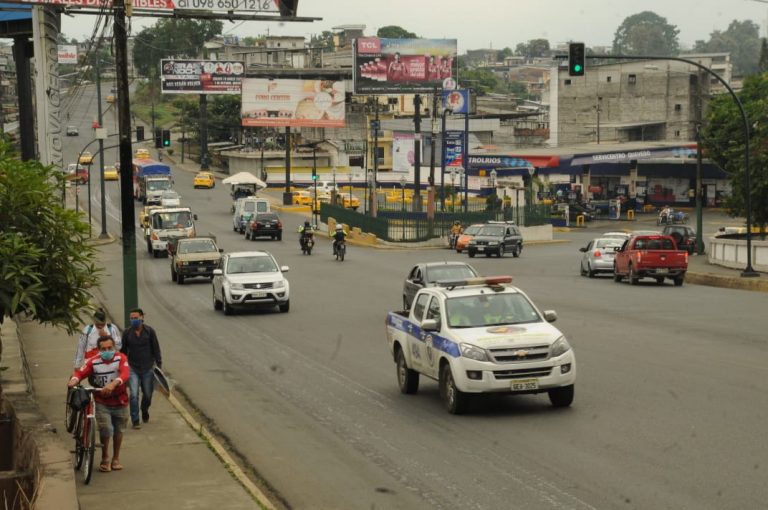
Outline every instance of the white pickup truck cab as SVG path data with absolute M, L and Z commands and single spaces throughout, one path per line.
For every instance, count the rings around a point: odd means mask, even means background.
M 511 285 L 512 276 L 493 276 L 438 282 L 436 287 L 425 288 L 416 293 L 410 312 L 390 312 L 386 319 L 387 337 L 391 353 L 396 364 L 398 384 L 402 393 L 413 394 L 417 392 L 420 374 L 439 381 L 440 393 L 449 412 L 455 414 L 466 412 L 471 394 L 494 393 L 530 394 L 547 392 L 552 405 L 559 407 L 570 406 L 573 400 L 576 366 L 573 350 L 563 334 L 551 324 L 558 317 L 554 311 L 540 311 L 522 290 Z

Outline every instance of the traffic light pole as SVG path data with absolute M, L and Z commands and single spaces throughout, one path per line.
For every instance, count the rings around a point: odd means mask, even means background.
M 99 165 L 101 204 L 101 232 L 99 238 L 104 239 L 109 237 L 107 230 L 106 208 L 104 172 L 104 148 L 103 139 L 99 137 Z M 96 74 L 97 110 L 99 127 L 103 129 L 103 117 L 101 97 L 100 62 L 100 60 L 97 53 L 95 66 Z M 89 208 L 91 198 L 89 193 Z

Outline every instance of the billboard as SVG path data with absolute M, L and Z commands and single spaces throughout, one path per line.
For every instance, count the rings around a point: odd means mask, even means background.
M 249 79 L 242 80 L 241 124 L 245 127 L 345 127 L 345 86 L 343 81 L 286 79 Z
M 361 94 L 429 93 L 437 89 L 442 90 L 445 82 L 453 83 L 453 67 L 456 59 L 457 43 L 456 39 L 394 39 L 371 37 L 355 39 L 354 52 L 354 93 Z
M 160 64 L 161 92 L 177 94 L 239 94 L 241 90 L 241 82 L 244 75 L 244 63 L 236 61 L 189 60 L 162 59 Z
M 290 8 L 281 0 L 133 0 L 133 10 L 170 11 L 177 9 L 183 10 L 240 12 L 277 13 Z M 4 0 L 8 3 L 15 3 L 64 6 L 88 8 L 113 8 L 113 0 Z
M 464 167 L 463 153 L 464 139 L 464 131 L 446 131 L 443 136 L 444 148 L 445 166 L 449 168 L 452 167 Z
M 78 64 L 77 55 L 77 45 L 58 45 L 58 64 Z
M 403 133 L 395 132 L 393 135 L 393 151 L 392 158 L 393 172 L 400 173 L 408 173 L 415 163 L 415 146 L 414 142 L 415 138 L 413 133 Z

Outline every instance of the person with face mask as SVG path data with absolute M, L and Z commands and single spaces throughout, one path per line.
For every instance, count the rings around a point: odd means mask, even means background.
M 110 336 L 100 336 L 97 342 L 98 355 L 88 358 L 81 368 L 76 369 L 68 383 L 68 387 L 72 388 L 85 378 L 89 378 L 94 388 L 101 388 L 100 392 L 93 393 L 96 406 L 96 418 L 98 425 L 102 448 L 102 457 L 99 471 L 106 472 L 123 469 L 120 459 L 120 452 L 123 436 L 123 431 L 127 422 L 126 409 L 128 405 L 128 397 L 126 389 L 126 385 L 130 372 L 127 360 L 127 356 L 116 351 L 114 339 Z M 113 455 L 111 463 L 109 457 L 109 440 L 113 438 Z
M 144 313 L 142 309 L 137 308 L 130 311 L 129 317 L 130 325 L 123 333 L 121 351 L 128 356 L 130 371 L 129 385 L 130 393 L 130 415 L 133 429 L 142 428 L 139 419 L 139 391 L 141 391 L 141 420 L 146 424 L 149 420 L 149 410 L 154 389 L 154 376 L 153 369 L 155 365 L 162 369 L 162 358 L 158 340 L 155 330 L 144 323 Z
M 77 347 L 74 362 L 74 368 L 78 368 L 82 366 L 85 360 L 98 354 L 97 343 L 98 338 L 102 336 L 111 336 L 115 341 L 116 350 L 120 350 L 122 345 L 120 332 L 116 325 L 107 322 L 106 312 L 102 309 L 98 309 L 93 316 L 93 323 L 84 327 L 78 339 Z

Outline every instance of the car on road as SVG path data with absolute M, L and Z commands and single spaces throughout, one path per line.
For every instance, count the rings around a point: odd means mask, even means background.
M 629 237 L 642 236 L 649 236 L 660 235 L 660 231 L 658 230 L 633 230 L 635 231 L 631 231 Z
M 171 257 L 171 279 L 181 285 L 189 278 L 196 277 L 206 277 L 213 278 L 213 271 L 220 267 L 222 250 L 216 244 L 215 239 L 207 237 L 197 237 L 193 238 L 181 238 L 176 241 Z
M 607 232 L 602 234 L 601 237 L 604 238 L 608 238 L 621 239 L 622 241 L 627 239 L 632 236 L 631 235 L 630 233 L 621 231 L 616 231 L 612 232 Z
M 119 179 L 119 173 L 115 165 L 108 165 L 104 167 L 104 173 L 103 173 L 105 181 L 115 181 Z
M 615 248 L 620 248 L 626 239 L 614 238 L 597 238 L 590 241 L 586 246 L 579 249 L 583 254 L 580 263 L 580 274 L 592 278 L 598 273 L 613 273 L 614 265 Z
M 494 254 L 501 258 L 506 252 L 511 252 L 515 258 L 520 256 L 523 246 L 523 238 L 519 229 L 515 224 L 503 223 L 487 223 L 483 225 L 474 238 L 470 240 L 467 249 L 469 257 L 472 258 L 478 254 L 484 254 L 488 257 Z
M 469 264 L 462 262 L 446 262 L 438 262 L 418 263 L 410 270 L 403 284 L 403 305 L 405 310 L 410 309 L 411 305 L 416 294 L 421 288 L 435 286 L 438 281 L 455 280 L 461 280 L 479 276 L 479 273 Z
M 298 191 L 294 191 L 293 194 L 292 203 L 295 205 L 311 205 L 313 200 L 313 194 L 309 191 L 303 190 Z
M 284 274 L 289 270 L 289 266 L 279 266 L 273 255 L 265 251 L 231 252 L 223 255 L 220 269 L 215 269 L 213 273 L 212 292 L 213 306 L 215 310 L 223 310 L 225 315 L 231 315 L 235 309 L 254 307 L 278 307 L 280 311 L 284 313 L 289 311 L 290 305 L 289 283 Z
M 161 194 L 160 201 L 160 205 L 163 207 L 177 207 L 181 206 L 181 197 L 176 191 L 170 190 L 166 190 Z
M 134 157 L 137 159 L 150 159 L 150 154 L 148 149 L 140 148 L 135 150 Z
M 675 241 L 679 250 L 684 250 L 691 254 L 693 254 L 696 248 L 697 236 L 695 229 L 691 227 L 683 225 L 666 225 L 660 234 L 667 236 L 671 236 Z
M 66 129 L 66 135 L 69 136 L 79 136 L 79 131 L 77 127 L 72 125 L 68 125 Z
M 245 239 L 249 239 L 255 241 L 257 237 L 265 236 L 278 241 L 282 240 L 283 226 L 277 214 L 272 212 L 266 213 L 256 213 L 246 225 L 245 234 Z
M 463 250 L 467 249 L 469 242 L 477 233 L 482 228 L 483 224 L 474 224 L 467 227 L 459 237 L 457 240 L 455 248 L 458 253 L 462 253 Z
M 80 164 L 72 163 L 68 165 L 66 179 L 74 182 L 78 184 L 87 184 L 89 178 L 89 174 L 88 169 Z
M 91 165 L 93 162 L 94 157 L 93 156 L 90 151 L 85 151 L 80 154 L 79 160 L 79 164 L 84 165 Z
M 215 187 L 215 179 L 213 174 L 209 172 L 198 172 L 195 176 L 193 180 L 193 186 L 195 189 L 200 188 L 204 188 L 211 189 Z

